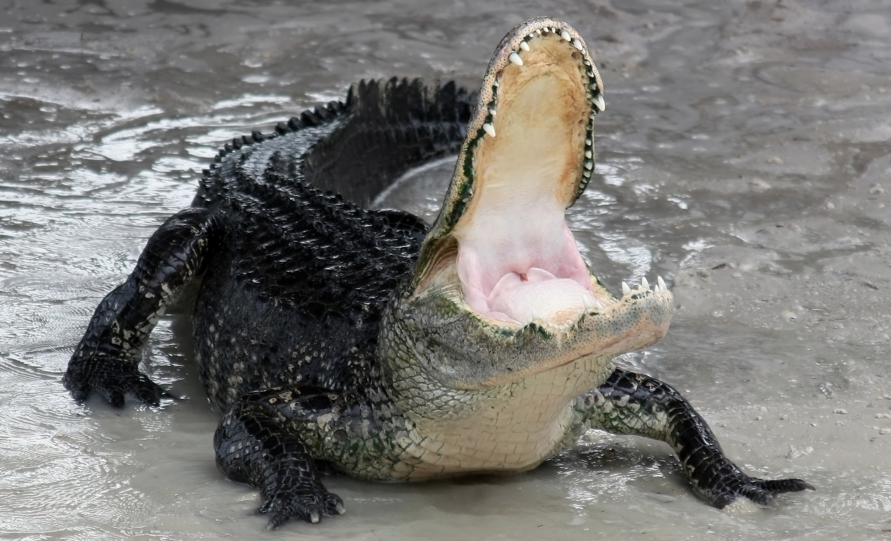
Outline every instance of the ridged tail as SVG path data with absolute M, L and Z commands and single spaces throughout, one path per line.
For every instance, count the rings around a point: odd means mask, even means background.
M 457 152 L 464 138 L 475 97 L 452 82 L 441 85 L 426 85 L 420 80 L 394 79 L 387 81 L 363 81 L 351 87 L 345 102 L 331 102 L 325 107 L 316 107 L 277 125 L 274 133 L 265 135 L 255 131 L 249 136 L 234 139 L 220 150 L 213 165 L 205 172 L 193 206 L 209 206 L 250 189 L 246 184 L 264 184 L 269 168 L 294 182 L 305 182 L 319 189 L 340 194 L 348 201 L 364 207 L 405 171 L 426 161 Z

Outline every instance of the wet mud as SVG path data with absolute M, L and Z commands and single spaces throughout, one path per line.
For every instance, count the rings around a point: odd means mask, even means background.
M 60 0 L 50 3 L 12 2 L 0 7 L 0 390 L 0 537 L 12 539 L 459 539 L 891 539 L 891 37 L 891 14 L 882 2 L 772 1 L 687 2 L 617 1 L 307 3 L 162 0 L 137 2 Z M 75 405 L 59 380 L 98 300 L 130 272 L 146 239 L 166 217 L 189 204 L 201 172 L 224 141 L 274 124 L 318 103 L 341 98 L 350 83 L 363 78 L 418 76 L 477 85 L 494 46 L 513 25 L 538 14 L 562 17 L 584 34 L 605 82 L 606 111 L 596 119 L 596 175 L 568 218 L 584 256 L 609 288 L 661 275 L 674 293 L 678 307 L 669 335 L 654 347 L 625 356 L 623 364 L 674 384 L 708 420 L 728 454 L 750 474 L 766 477 L 801 476 L 819 490 L 780 497 L 778 509 L 714 510 L 694 496 L 669 448 L 662 443 L 590 432 L 577 445 L 529 474 L 388 486 L 332 476 L 325 482 L 346 501 L 347 514 L 315 525 L 293 522 L 277 532 L 265 532 L 256 491 L 226 480 L 215 468 L 211 443 L 218 416 L 206 403 L 190 353 L 188 318 L 174 313 L 161 321 L 144 352 L 144 368 L 157 382 L 188 398 L 155 410 L 133 405 L 114 411 L 97 400 Z M 380 203 L 434 217 L 453 162 L 445 160 L 408 177 Z

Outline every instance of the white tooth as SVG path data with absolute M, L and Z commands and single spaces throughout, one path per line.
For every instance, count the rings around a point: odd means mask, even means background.
M 657 282 L 661 289 L 667 291 L 668 288 L 667 287 L 664 281 L 661 276 L 657 276 Z
M 591 159 L 592 157 L 592 153 L 590 150 L 586 150 L 585 152 L 585 156 L 587 159 Z
M 535 36 L 535 34 L 534 33 L 530 33 L 528 36 L 529 39 L 533 39 Z
M 531 49 L 526 41 L 521 41 L 519 47 L 525 51 L 529 51 Z
M 605 109 L 605 102 L 603 97 L 601 94 L 597 94 L 593 99 L 593 102 L 600 112 L 603 112 Z
M 591 174 L 591 171 L 587 169 L 586 168 L 583 172 L 583 176 L 586 178 L 590 178 Z
M 589 146 L 593 143 L 592 142 L 591 139 L 586 139 L 585 144 Z
M 662 291 L 659 285 L 655 285 L 653 289 L 654 293 L 658 295 L 661 294 Z
M 582 44 L 581 43 L 578 39 L 574 39 L 572 42 L 572 45 L 577 49 L 580 51 L 583 50 Z
M 649 289 L 649 284 L 646 278 L 644 277 L 642 277 L 641 281 L 641 285 L 643 289 Z
M 540 29 L 536 29 L 535 32 L 537 36 L 540 36 L 542 34 L 542 30 Z
M 496 116 L 496 109 L 493 107 L 489 107 L 488 109 L 491 116 Z
M 594 303 L 588 296 L 584 295 L 582 295 L 582 303 L 585 309 L 585 310 L 589 310 L 593 308 L 594 307 Z
M 523 66 L 523 62 L 519 55 L 515 52 L 513 52 L 508 57 L 509 61 L 519 66 Z
M 568 32 L 564 30 L 563 32 L 562 30 L 561 36 L 563 39 L 567 41 L 571 41 L 572 38 Z
M 622 287 L 623 296 L 629 294 L 631 291 L 630 287 L 623 281 L 621 285 Z
M 495 137 L 496 135 L 495 129 L 493 125 L 489 123 L 484 123 L 482 126 L 483 130 L 491 137 Z
M 589 170 L 593 169 L 594 164 L 593 163 L 592 161 L 588 160 L 587 159 L 584 163 L 584 165 L 585 169 Z

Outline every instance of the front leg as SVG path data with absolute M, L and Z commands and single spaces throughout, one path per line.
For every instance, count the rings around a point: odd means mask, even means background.
M 647 376 L 617 369 L 602 386 L 577 399 L 576 407 L 590 427 L 602 429 L 613 433 L 644 436 L 667 442 L 675 451 L 696 493 L 718 508 L 723 508 L 741 496 L 745 497 L 760 505 L 773 507 L 775 494 L 801 491 L 806 489 L 815 490 L 813 486 L 799 479 L 764 480 L 748 476 L 726 457 L 707 423 L 673 387 Z
M 134 270 L 124 283 L 116 288 L 100 302 L 82 339 L 71 357 L 62 382 L 77 402 L 84 402 L 94 391 L 115 407 L 123 407 L 125 394 L 132 394 L 141 402 L 157 405 L 160 398 L 170 396 L 138 369 L 141 348 L 161 315 L 182 289 L 203 272 L 208 256 L 218 248 L 224 233 L 222 227 L 207 209 L 192 208 L 180 212 L 170 218 L 152 235 L 141 255 Z
M 331 414 L 337 396 L 320 389 L 306 387 L 285 390 L 277 389 L 246 394 L 230 406 L 221 420 L 214 437 L 217 467 L 231 479 L 248 484 L 260 490 L 263 503 L 257 513 L 271 515 L 267 528 L 276 529 L 293 516 L 316 524 L 324 516 L 343 514 L 345 510 L 341 498 L 327 491 L 321 481 L 318 469 L 307 445 L 297 433 L 301 424 L 317 424 L 319 417 Z

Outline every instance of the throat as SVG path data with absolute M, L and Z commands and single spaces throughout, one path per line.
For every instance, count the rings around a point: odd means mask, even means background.
M 487 298 L 487 302 L 490 313 L 508 317 L 512 320 L 524 325 L 537 320 L 550 322 L 555 325 L 561 326 L 574 322 L 582 312 L 594 307 L 596 300 L 591 292 L 573 279 L 559 278 L 542 268 L 532 267 L 525 273 L 520 274 L 513 272 L 507 273 L 497 282 Z
M 574 322 L 582 312 L 595 306 L 597 302 L 590 289 L 587 268 L 577 250 L 573 236 L 563 222 L 561 209 L 558 224 L 548 223 L 540 214 L 525 220 L 510 219 L 508 224 L 493 218 L 491 214 L 482 219 L 483 224 L 459 238 L 457 269 L 465 301 L 471 308 L 484 317 L 522 325 L 541 319 L 559 327 Z

